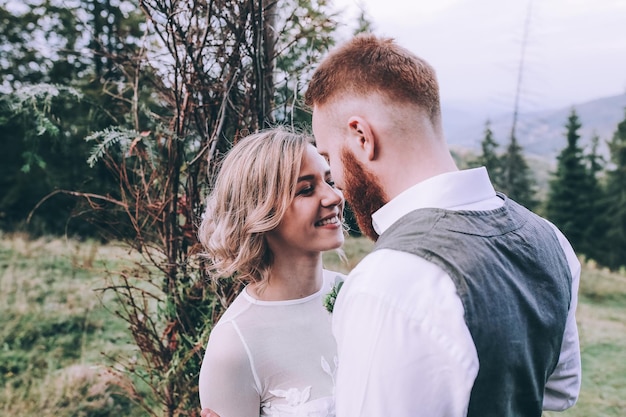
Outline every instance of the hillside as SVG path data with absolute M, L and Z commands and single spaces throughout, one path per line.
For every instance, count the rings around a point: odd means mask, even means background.
M 584 147 L 589 145 L 594 134 L 600 137 L 600 153 L 606 156 L 609 152 L 605 142 L 612 137 L 618 123 L 623 120 L 626 114 L 626 93 L 578 104 L 571 107 L 520 114 L 517 132 L 517 138 L 528 156 L 546 160 L 549 164 L 553 163 L 556 157 L 566 144 L 564 127 L 572 108 L 575 108 L 582 124 L 580 131 L 581 137 L 581 145 Z M 464 148 L 478 152 L 483 135 L 486 120 L 477 120 L 471 117 L 468 112 L 456 109 L 444 109 L 444 126 L 448 143 L 454 148 Z M 491 125 L 496 141 L 501 145 L 502 151 L 508 142 L 513 117 L 509 114 L 496 117 L 491 120 Z

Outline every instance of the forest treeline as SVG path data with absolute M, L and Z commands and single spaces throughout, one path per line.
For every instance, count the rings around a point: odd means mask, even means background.
M 209 280 L 197 254 L 196 228 L 221 157 L 242 135 L 279 123 L 307 130 L 311 116 L 300 100 L 313 67 L 341 36 L 339 28 L 348 27 L 328 0 L 237 0 L 233 1 L 89 0 L 0 0 L 0 229 L 6 232 L 24 232 L 32 236 L 65 235 L 123 241 L 153 267 L 120 272 L 108 288 L 125 307 L 118 312 L 127 322 L 143 358 L 132 370 L 152 391 L 152 400 L 135 399 L 156 415 L 181 415 L 197 408 L 196 379 L 203 345 L 212 324 L 240 287 L 235 278 L 218 284 Z M 611 159 L 600 158 L 595 148 L 580 149 L 580 122 L 574 108 L 568 120 L 563 121 L 568 142 L 560 155 L 545 200 L 540 201 L 533 176 L 516 137 L 507 138 L 502 153 L 487 124 L 480 155 L 464 164 L 486 166 L 499 191 L 544 214 L 564 231 L 578 253 L 615 270 L 626 263 L 626 115 L 611 138 L 594 138 L 594 143 L 608 139 Z M 354 33 L 374 29 L 364 11 L 350 29 Z M 139 279 L 155 284 L 161 292 L 157 295 L 140 290 Z M 149 310 L 152 296 L 159 307 L 156 312 Z
M 181 59 L 174 49 L 185 45 L 173 43 L 157 33 L 147 36 L 151 18 L 141 10 L 160 7 L 158 1 L 148 2 L 82 0 L 51 2 L 32 0 L 19 4 L 4 1 L 0 13 L 0 47 L 4 54 L 0 62 L 0 123 L 3 151 L 0 155 L 0 228 L 5 231 L 25 231 L 34 236 L 67 234 L 80 237 L 116 238 L 118 234 L 133 235 L 132 225 L 126 223 L 125 215 L 113 215 L 104 200 L 87 204 L 75 195 L 59 192 L 49 197 L 56 190 L 118 196 L 119 179 L 105 164 L 94 162 L 135 134 L 155 134 L 154 127 L 174 113 L 168 106 L 190 106 L 182 111 L 202 111 L 204 118 L 222 118 L 219 131 L 199 127 L 194 134 L 209 136 L 214 156 L 224 152 L 240 134 L 274 123 L 291 123 L 306 129 L 310 121 L 310 114 L 301 107 L 300 97 L 307 80 L 306 75 L 326 49 L 334 43 L 339 16 L 331 13 L 328 2 L 292 2 L 290 15 L 274 9 L 272 18 L 287 22 L 278 45 L 269 45 L 275 57 L 260 50 L 247 50 L 247 56 L 227 56 L 237 50 L 224 45 L 216 47 L 225 35 L 193 40 L 198 50 L 208 55 L 192 57 L 173 65 L 205 65 L 209 74 L 203 74 L 204 82 L 183 79 L 168 69 L 173 63 L 166 58 L 159 66 L 149 67 L 136 58 L 158 60 L 150 56 L 146 44 L 160 41 L 172 60 Z M 501 153 L 487 122 L 480 157 L 461 162 L 471 166 L 485 165 L 499 190 L 523 204 L 544 214 L 565 232 L 578 252 L 613 269 L 626 263 L 626 212 L 623 122 L 616 127 L 612 138 L 593 137 L 591 149 L 580 149 L 580 122 L 573 108 L 572 115 L 564 123 L 567 146 L 559 157 L 557 170 L 552 175 L 548 192 L 538 193 L 534 176 L 515 137 L 509 138 L 506 148 Z M 255 72 L 264 71 L 261 79 L 252 81 L 246 91 L 257 96 L 256 108 L 247 110 L 248 103 L 239 107 L 246 116 L 236 121 L 220 110 L 219 95 L 224 93 L 225 71 L 237 72 L 234 65 L 237 60 L 244 65 L 245 59 L 258 61 Z M 214 103 L 191 104 L 182 97 L 167 100 L 158 92 L 177 82 L 186 83 L 183 94 L 202 94 L 192 89 L 213 83 L 206 98 Z M 606 160 L 596 152 L 599 141 L 609 141 L 610 159 Z M 168 126 L 176 134 L 204 120 L 192 117 L 185 121 L 189 126 Z M 205 152 L 191 146 L 183 151 L 195 158 L 207 158 Z M 191 31 L 194 19 L 190 18 L 185 28 L 172 26 L 171 36 L 181 36 L 181 29 Z M 237 111 L 235 103 L 252 97 L 229 97 L 231 111 Z M 368 29 L 371 25 L 363 15 L 355 31 Z M 197 1 L 188 12 L 202 14 L 203 2 Z M 231 18 L 247 11 L 233 6 Z M 259 12 L 273 3 L 258 2 Z M 217 61 L 230 61 L 217 71 Z M 197 181 L 210 184 L 210 175 Z
M 0 128 L 4 151 L 0 155 L 0 230 L 24 231 L 33 236 L 67 234 L 71 236 L 109 239 L 136 234 L 123 207 L 108 199 L 80 199 L 75 192 L 120 198 L 120 165 L 111 160 L 145 151 L 166 153 L 176 167 L 182 166 L 184 179 L 192 182 L 184 191 L 190 219 L 199 212 L 202 190 L 209 185 L 220 157 L 240 136 L 277 123 L 287 123 L 298 129 L 307 129 L 311 119 L 300 100 L 308 75 L 321 55 L 334 43 L 339 22 L 328 1 L 288 1 L 278 7 L 275 1 L 191 2 L 75 0 L 57 1 L 29 0 L 22 3 L 0 0 Z M 363 13 L 354 30 L 363 31 L 370 27 Z M 175 138 L 175 145 L 166 142 Z
M 572 109 L 563 127 L 566 144 L 557 157 L 556 169 L 552 172 L 545 193 L 538 193 L 536 180 L 532 171 L 528 166 L 520 147 L 513 138 L 505 150 L 501 151 L 488 122 L 486 123 L 479 156 L 466 161 L 468 166 L 486 166 L 496 189 L 543 215 L 562 230 L 578 254 L 603 266 L 615 270 L 626 266 L 626 109 L 624 109 L 624 120 L 618 123 L 611 138 L 592 137 L 588 147 L 582 147 L 580 132 L 582 125 L 575 108 Z M 604 157 L 598 150 L 602 140 L 607 142 L 609 150 L 609 158 Z M 542 199 L 538 198 L 542 194 L 546 196 Z

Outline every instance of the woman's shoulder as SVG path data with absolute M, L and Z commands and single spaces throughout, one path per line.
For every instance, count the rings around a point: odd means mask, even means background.
M 249 310 L 251 306 L 250 297 L 246 292 L 246 288 L 244 287 L 231 303 L 225 311 L 221 317 L 215 325 L 216 326 L 235 320 L 240 316 L 244 314 Z
M 201 366 L 199 378 L 199 389 L 201 401 L 204 407 L 215 408 L 218 404 L 222 407 L 234 407 L 228 401 L 241 397 L 243 391 L 250 391 L 248 398 L 258 398 L 258 384 L 252 368 L 252 359 L 237 327 L 236 321 L 220 321 L 211 330 Z M 237 386 L 237 389 L 230 389 Z

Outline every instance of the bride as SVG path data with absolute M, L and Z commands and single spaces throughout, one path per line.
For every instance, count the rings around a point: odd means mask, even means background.
M 331 329 L 331 317 L 324 307 L 324 298 L 335 282 L 344 278 L 341 274 L 322 269 L 322 252 L 340 248 L 344 240 L 342 223 L 343 197 L 332 181 L 329 166 L 310 143 L 309 137 L 279 127 L 251 135 L 238 142 L 225 158 L 213 192 L 209 197 L 199 234 L 214 276 L 233 277 L 249 282 L 211 331 L 200 373 L 199 389 L 203 415 L 210 415 L 208 408 L 223 417 L 278 416 L 300 416 L 323 417 L 334 416 L 334 374 L 336 367 L 336 348 Z

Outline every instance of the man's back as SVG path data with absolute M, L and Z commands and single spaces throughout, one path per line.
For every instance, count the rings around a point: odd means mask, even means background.
M 408 252 L 435 264 L 448 273 L 454 283 L 465 310 L 465 319 L 475 345 L 479 360 L 479 372 L 473 387 L 469 404 L 468 416 L 540 416 L 545 384 L 558 361 L 571 298 L 571 276 L 565 256 L 549 223 L 508 199 L 501 208 L 489 211 L 452 211 L 437 209 L 420 209 L 407 214 L 381 235 L 376 247 Z

